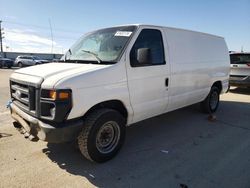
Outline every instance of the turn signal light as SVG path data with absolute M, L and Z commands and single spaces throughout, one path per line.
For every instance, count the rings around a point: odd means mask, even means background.
M 58 99 L 68 99 L 69 97 L 69 93 L 67 92 L 60 92 L 58 97 L 60 98 Z
M 59 99 L 66 100 L 64 99 L 69 99 L 70 96 L 68 92 L 64 91 L 57 91 L 51 90 L 49 93 L 49 98 L 53 99 L 54 100 Z

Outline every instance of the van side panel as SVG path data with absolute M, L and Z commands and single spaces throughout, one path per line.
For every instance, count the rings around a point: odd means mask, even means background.
M 199 102 L 205 99 L 209 92 L 212 85 L 215 81 L 221 81 L 223 85 L 223 92 L 227 86 L 229 75 L 229 56 L 227 47 L 223 38 L 207 34 L 179 29 L 169 28 L 165 28 L 165 33 L 169 49 L 169 56 L 171 67 L 171 72 L 169 94 L 169 104 L 166 111 L 169 111 Z

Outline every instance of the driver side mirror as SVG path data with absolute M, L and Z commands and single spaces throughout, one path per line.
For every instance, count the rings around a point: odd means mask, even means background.
M 148 48 L 139 48 L 137 51 L 137 60 L 139 63 L 140 64 L 152 64 L 151 50 Z

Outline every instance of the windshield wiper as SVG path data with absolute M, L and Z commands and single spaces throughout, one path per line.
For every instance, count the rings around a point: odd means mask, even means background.
M 101 62 L 102 64 L 102 61 L 98 56 L 96 53 L 90 51 L 84 50 L 82 49 L 83 52 L 88 53 L 94 56 L 100 65 Z

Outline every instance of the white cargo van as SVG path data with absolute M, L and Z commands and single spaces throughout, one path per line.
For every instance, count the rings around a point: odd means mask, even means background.
M 124 142 L 126 129 L 127 126 L 139 121 L 189 105 L 200 102 L 203 111 L 210 113 L 215 112 L 219 104 L 219 95 L 227 90 L 228 86 L 230 63 L 228 50 L 224 38 L 208 34 L 180 29 L 148 25 L 127 25 L 97 30 L 86 34 L 69 49 L 60 62 L 41 65 L 16 70 L 10 77 L 11 97 L 10 107 L 12 116 L 16 121 L 15 126 L 20 127 L 26 138 L 37 139 L 57 143 L 77 139 L 80 151 L 87 159 L 98 162 L 103 162 L 112 158 L 118 151 Z

